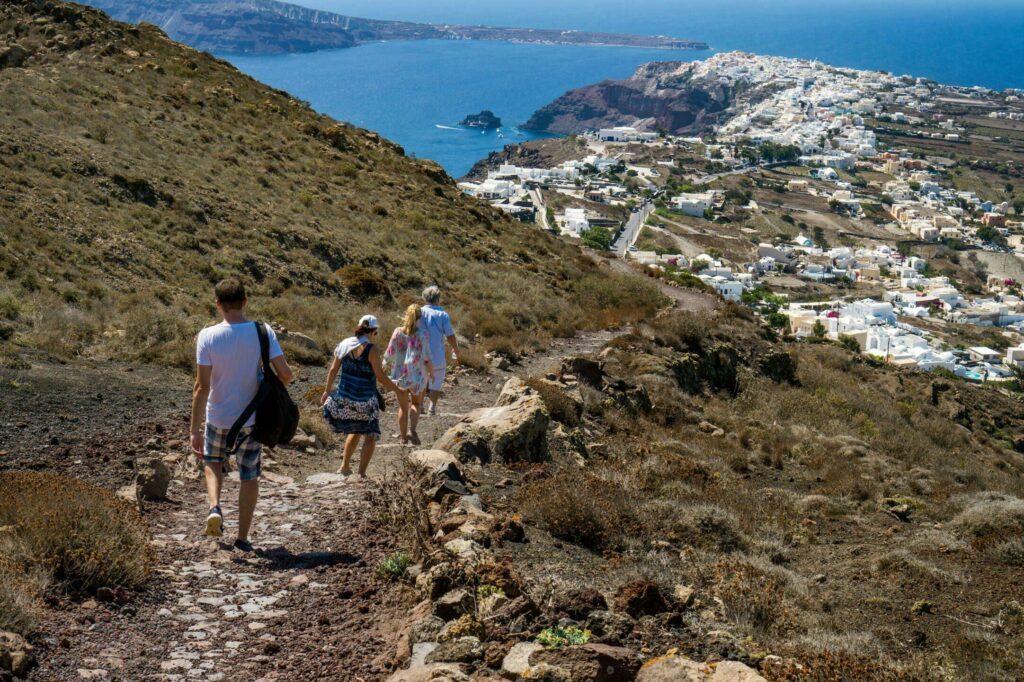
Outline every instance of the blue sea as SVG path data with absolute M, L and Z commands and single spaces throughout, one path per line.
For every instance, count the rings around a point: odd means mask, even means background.
M 618 0 L 519 0 L 514 3 L 491 3 L 478 0 L 389 0 L 291 0 L 299 4 L 356 16 L 429 22 L 556 28 L 675 36 L 708 42 L 714 51 L 743 50 L 756 53 L 818 59 L 830 64 L 932 78 L 941 82 L 997 88 L 1024 87 L 1024 0 L 861 0 L 858 4 L 837 0 L 647 0 L 641 3 Z M 259 57 L 224 55 L 243 71 L 311 103 L 319 111 L 381 133 L 403 145 L 409 153 L 438 160 L 452 175 L 463 175 L 475 161 L 505 144 L 535 137 L 517 129 L 531 113 L 569 89 L 606 79 L 626 77 L 640 64 L 651 60 L 706 58 L 710 53 L 615 48 L 520 45 L 486 42 L 423 41 L 379 44 L 309 54 Z M 457 121 L 484 108 L 493 110 L 505 123 L 500 133 L 458 129 Z

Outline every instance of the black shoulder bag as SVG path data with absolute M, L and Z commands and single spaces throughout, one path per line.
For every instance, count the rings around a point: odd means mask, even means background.
M 264 324 L 255 321 L 260 347 L 263 370 L 263 377 L 256 395 L 230 429 L 227 438 L 227 448 L 232 452 L 238 449 L 237 438 L 247 420 L 255 413 L 256 417 L 252 437 L 258 442 L 270 448 L 289 443 L 296 433 L 299 419 L 299 411 L 289 394 L 286 387 L 280 380 L 274 371 L 269 358 L 269 338 Z

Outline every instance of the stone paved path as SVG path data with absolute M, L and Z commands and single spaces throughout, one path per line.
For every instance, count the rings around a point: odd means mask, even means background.
M 244 553 L 230 548 L 236 528 L 237 482 L 226 481 L 222 507 L 226 518 L 224 543 L 204 537 L 205 497 L 201 480 L 173 480 L 168 501 L 146 509 L 157 557 L 153 587 L 125 607 L 91 602 L 67 605 L 39 652 L 41 661 L 30 677 L 36 680 L 270 681 L 279 680 L 382 680 L 390 673 L 397 627 L 414 601 L 402 583 L 388 583 L 375 574 L 378 563 L 397 549 L 377 524 L 368 491 L 374 483 L 329 473 L 337 468 L 340 455 L 334 450 L 316 455 L 277 453 L 263 480 L 252 536 L 256 552 Z M 492 405 L 510 371 L 485 374 L 454 373 L 438 416 L 424 418 L 419 431 L 425 448 L 472 409 Z M 614 335 L 609 331 L 573 340 L 559 340 L 515 369 L 516 374 L 542 373 L 566 355 L 592 352 Z M 401 462 L 409 449 L 392 441 L 395 415 L 392 408 L 382 425 L 385 434 L 369 471 L 371 479 Z

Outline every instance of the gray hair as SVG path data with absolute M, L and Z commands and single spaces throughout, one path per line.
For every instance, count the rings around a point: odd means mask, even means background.
M 425 302 L 429 304 L 436 304 L 440 301 L 441 295 L 441 290 L 436 285 L 432 285 L 425 288 L 422 293 L 422 296 Z

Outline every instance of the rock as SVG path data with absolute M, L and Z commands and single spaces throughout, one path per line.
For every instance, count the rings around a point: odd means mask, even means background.
M 489 624 L 504 626 L 512 633 L 521 632 L 521 627 L 533 622 L 537 616 L 538 610 L 536 606 L 528 596 L 522 595 L 512 599 L 495 610 L 488 619 Z
M 716 664 L 704 664 L 696 662 L 683 656 L 671 655 L 652 659 L 643 665 L 636 678 L 636 682 L 767 682 L 764 678 L 754 670 L 743 664 L 735 661 L 723 661 Z
M 913 507 L 904 500 L 896 498 L 885 498 L 880 501 L 881 510 L 887 513 L 901 521 L 908 522 L 913 512 Z
M 615 596 L 614 602 L 617 609 L 626 613 L 635 618 L 645 615 L 654 615 L 670 610 L 669 604 L 657 585 L 651 581 L 637 580 L 621 586 Z
M 410 462 L 427 471 L 437 478 L 465 482 L 465 480 L 459 460 L 449 453 L 443 450 L 416 450 L 407 455 Z
M 505 656 L 501 664 L 501 674 L 510 679 L 518 679 L 530 666 L 529 658 L 535 652 L 543 650 L 543 646 L 535 642 L 521 642 L 514 645 Z
M 557 463 L 581 468 L 585 466 L 591 455 L 582 429 L 567 429 L 563 424 L 558 424 L 548 435 L 548 449 L 550 459 Z
M 634 627 L 633 620 L 625 615 L 608 611 L 595 611 L 587 617 L 585 624 L 586 629 L 590 630 L 596 639 L 606 642 L 617 643 L 623 641 L 630 633 Z
M 429 615 L 414 622 L 409 629 L 409 641 L 411 646 L 424 642 L 437 641 L 438 637 L 445 626 L 445 621 L 433 615 Z
M 491 536 L 496 542 L 509 542 L 520 543 L 526 541 L 526 530 L 521 520 L 516 516 L 504 518 L 497 518 L 492 521 L 488 529 Z
M 29 56 L 29 52 L 23 47 L 15 42 L 6 47 L 0 48 L 0 68 L 20 67 L 26 62 Z
M 469 682 L 469 678 L 457 665 L 447 664 L 430 664 L 399 671 L 387 678 L 387 682 Z
M 507 603 L 509 599 L 506 595 L 499 593 L 495 593 L 478 600 L 477 610 L 480 617 L 486 619 Z
M 438 486 L 427 492 L 428 499 L 436 503 L 441 503 L 446 497 L 454 495 L 457 496 L 463 496 L 469 494 L 469 491 L 465 485 L 455 480 L 448 479 L 441 482 Z
M 539 395 L 524 385 L 518 379 L 512 378 L 506 384 L 495 407 L 476 410 L 450 429 L 435 443 L 434 448 L 452 453 L 462 462 L 477 460 L 486 463 L 492 462 L 541 461 L 547 459 L 546 434 L 551 418 Z
M 346 481 L 347 477 L 341 474 L 331 473 L 318 473 L 307 476 L 306 481 L 308 484 L 318 486 L 323 486 Z
M 284 330 L 278 330 L 276 334 L 279 342 L 292 344 L 311 354 L 323 355 L 323 351 L 317 342 L 307 335 L 301 333 Z
M 559 649 L 535 652 L 529 659 L 535 663 L 547 663 L 568 672 L 573 682 L 629 682 L 633 680 L 640 666 L 640 661 L 632 650 L 626 648 L 597 643 L 590 643 L 580 646 L 572 646 Z
M 603 364 L 597 361 L 587 358 L 577 357 L 563 359 L 561 369 L 563 375 L 570 374 L 576 377 L 580 382 L 593 388 L 600 390 L 603 384 L 604 376 Z
M 318 444 L 316 436 L 308 434 L 298 429 L 288 444 L 288 447 L 293 449 L 316 448 Z
M 698 430 L 704 433 L 709 434 L 715 437 L 720 437 L 724 435 L 724 430 L 707 421 L 701 421 L 698 425 Z
M 481 641 L 486 639 L 487 630 L 485 625 L 470 614 L 467 613 L 444 626 L 440 633 L 438 634 L 437 641 L 444 642 L 465 637 L 474 637 Z
M 541 663 L 530 667 L 522 673 L 520 679 L 532 682 L 573 682 L 569 672 L 561 668 L 545 663 Z
M 421 573 L 416 579 L 416 586 L 423 598 L 435 601 L 444 595 L 465 582 L 465 575 L 461 568 L 448 562 L 443 562 L 435 565 L 425 572 Z
M 484 555 L 486 551 L 480 544 L 470 539 L 462 538 L 447 541 L 444 546 L 445 551 L 465 562 L 471 562 L 475 561 Z
M 695 593 L 695 589 L 689 586 L 684 585 L 676 585 L 673 591 L 673 599 L 677 606 L 681 608 L 686 608 L 693 604 Z
M 490 360 L 491 367 L 500 371 L 507 371 L 511 369 L 512 366 L 507 357 L 501 355 L 497 355 Z
M 483 656 L 484 651 L 480 640 L 476 637 L 466 636 L 440 643 L 438 647 L 426 656 L 426 663 L 470 663 L 480 660 Z
M 584 588 L 558 593 L 553 597 L 551 606 L 552 610 L 556 615 L 570 618 L 577 621 L 583 621 L 591 613 L 597 611 L 606 611 L 608 607 L 607 601 L 601 593 L 591 588 Z
M 432 611 L 434 615 L 447 622 L 458 618 L 464 614 L 472 612 L 474 604 L 472 596 L 466 589 L 458 589 L 448 592 L 434 602 Z
M 523 582 L 521 577 L 509 563 L 490 562 L 478 565 L 473 569 L 476 585 L 490 585 L 498 588 L 509 598 L 519 597 L 523 592 Z
M 118 489 L 115 494 L 116 497 L 123 500 L 140 512 L 142 511 L 143 505 L 141 491 L 138 485 L 132 483 Z
M 152 500 L 164 500 L 171 480 L 171 474 L 161 457 L 151 456 L 145 456 L 135 460 L 136 481 L 135 482 L 139 489 L 139 493 L 142 498 Z
M 715 667 L 715 671 L 712 677 L 712 682 L 766 682 L 765 678 L 756 671 L 744 664 L 736 661 L 721 661 Z
M 0 678 L 4 677 L 3 673 L 8 673 L 17 677 L 24 677 L 34 662 L 34 648 L 20 635 L 10 632 L 0 632 Z

